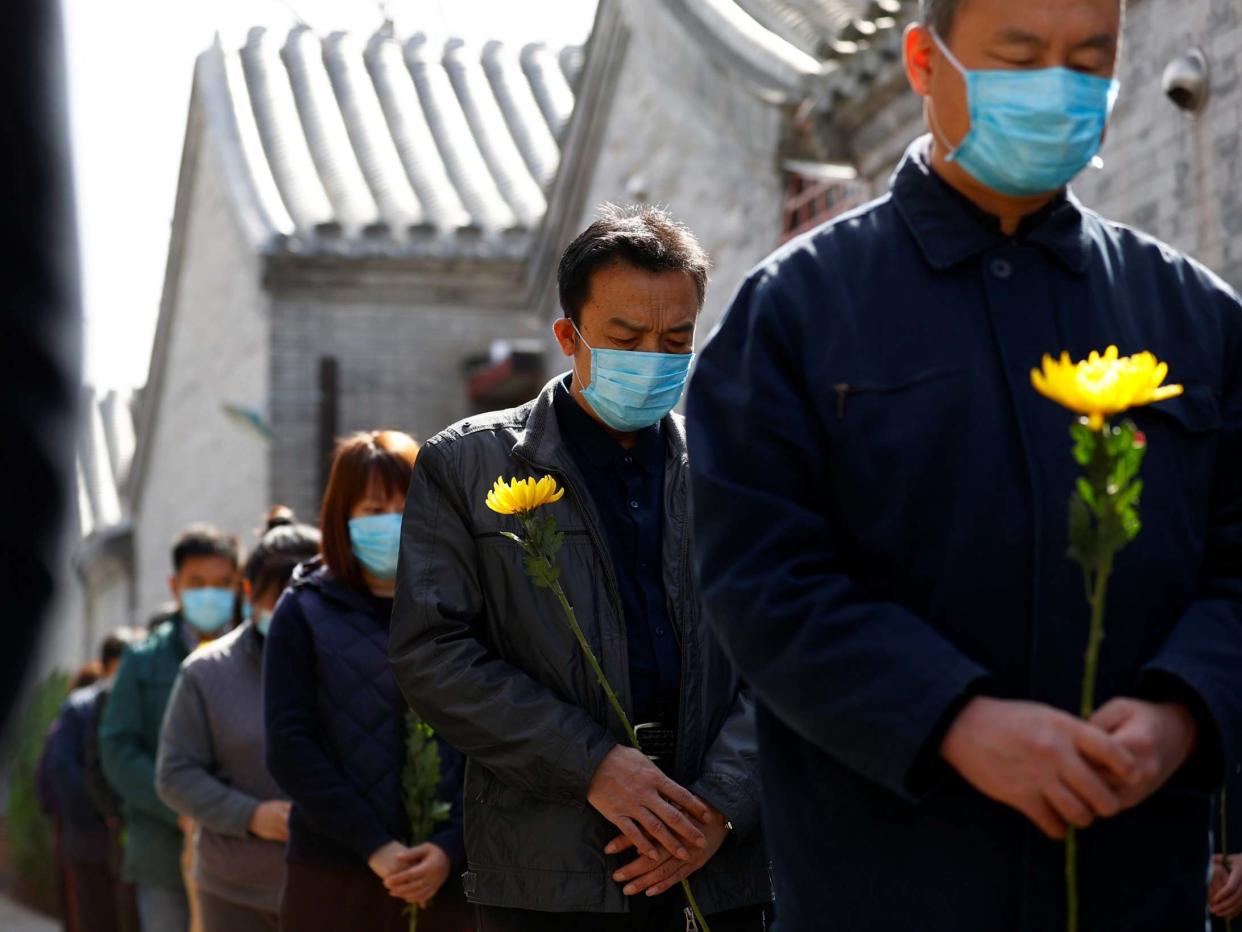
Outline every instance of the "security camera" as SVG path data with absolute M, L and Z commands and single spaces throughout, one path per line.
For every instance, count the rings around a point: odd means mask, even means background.
M 1162 88 L 1165 94 L 1178 108 L 1191 113 L 1201 110 L 1207 100 L 1209 92 L 1209 64 L 1206 56 L 1200 48 L 1193 48 L 1169 62 L 1163 73 L 1162 80 Z

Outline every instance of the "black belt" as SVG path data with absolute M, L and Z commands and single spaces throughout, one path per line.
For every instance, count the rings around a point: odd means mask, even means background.
M 648 722 L 635 726 L 634 730 L 637 737 L 640 750 L 654 762 L 661 763 L 671 763 L 675 754 L 676 744 L 676 730 L 658 722 Z

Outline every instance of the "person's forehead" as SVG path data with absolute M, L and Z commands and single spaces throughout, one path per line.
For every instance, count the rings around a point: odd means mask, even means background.
M 681 270 L 651 271 L 620 262 L 599 268 L 592 276 L 589 296 L 584 308 L 594 320 L 604 324 L 612 319 L 645 322 L 655 315 L 665 318 L 679 318 L 673 323 L 680 323 L 682 318 L 692 318 L 698 308 L 698 296 L 696 283 L 690 274 Z
M 234 566 L 231 560 L 224 556 L 212 554 L 206 555 L 191 555 L 184 559 L 179 575 L 228 575 L 234 571 Z
M 1120 32 L 1122 8 L 1121 0 L 962 0 L 956 12 L 954 27 L 983 41 L 1072 39 L 1086 41 L 1107 38 L 1116 39 Z
M 371 474 L 361 497 L 361 501 L 386 501 L 396 495 L 401 495 L 400 491 L 395 488 L 390 488 L 383 475 L 376 469 Z

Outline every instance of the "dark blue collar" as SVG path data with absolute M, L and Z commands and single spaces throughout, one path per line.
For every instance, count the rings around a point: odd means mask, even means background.
M 1067 190 L 1036 212 L 1023 218 L 1015 235 L 1009 238 L 1001 231 L 998 218 L 984 211 L 938 176 L 928 162 L 930 137 L 925 136 L 912 143 L 892 177 L 891 188 L 893 200 L 929 264 L 938 269 L 947 269 L 1009 240 L 1027 241 L 1042 247 L 1076 274 L 1085 274 L 1090 256 L 1091 240 L 1081 203 Z
M 564 441 L 576 452 L 585 455 L 588 461 L 598 469 L 629 455 L 650 475 L 660 475 L 664 465 L 664 444 L 659 424 L 643 429 L 635 434 L 636 442 L 632 449 L 626 449 L 575 400 L 569 389 L 569 375 L 556 386 L 554 398 L 555 415 Z

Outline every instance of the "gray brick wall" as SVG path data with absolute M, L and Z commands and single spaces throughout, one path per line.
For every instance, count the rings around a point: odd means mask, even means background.
M 492 340 L 534 337 L 541 329 L 534 316 L 511 311 L 460 306 L 424 306 L 369 298 L 364 288 L 354 298 L 328 301 L 309 295 L 281 295 L 274 300 L 271 350 L 273 447 L 270 492 L 272 499 L 293 506 L 302 517 L 313 520 L 319 506 L 319 357 L 329 354 L 337 359 L 339 369 L 339 435 L 365 429 L 396 428 L 425 439 L 471 412 L 460 365 L 466 357 L 486 352 Z
M 1104 170 L 1086 172 L 1074 186 L 1081 199 L 1104 215 L 1145 230 L 1205 263 L 1237 288 L 1242 288 L 1242 5 L 1236 0 L 1132 0 L 1129 6 L 1121 68 L 1122 91 L 1103 151 Z M 1168 102 L 1160 88 L 1161 75 L 1168 62 L 1194 45 L 1203 47 L 1211 65 L 1211 95 L 1204 110 L 1188 116 Z

